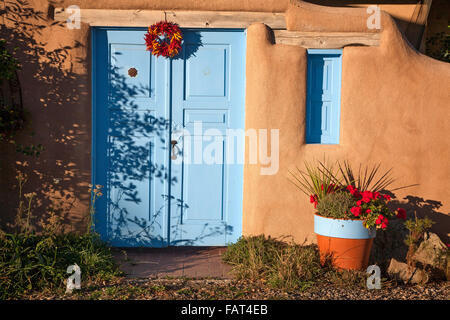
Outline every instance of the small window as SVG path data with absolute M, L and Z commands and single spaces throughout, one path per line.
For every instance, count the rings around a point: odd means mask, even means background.
M 340 118 L 341 75 L 342 71 L 342 49 L 310 49 L 308 52 L 307 77 L 306 121 L 306 144 L 339 144 Z

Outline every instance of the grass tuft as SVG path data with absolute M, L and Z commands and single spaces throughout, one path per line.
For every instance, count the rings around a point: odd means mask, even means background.
M 239 241 L 234 244 L 229 246 L 223 255 L 223 261 L 232 266 L 232 272 L 237 279 L 242 280 L 260 281 L 266 283 L 271 287 L 288 290 L 305 290 L 320 284 L 332 284 L 344 287 L 364 287 L 367 276 L 364 272 L 356 271 L 337 270 L 332 268 L 331 264 L 327 262 L 322 266 L 320 262 L 320 256 L 316 245 L 305 245 L 297 244 L 286 238 L 276 239 L 259 235 L 260 236 L 242 237 Z

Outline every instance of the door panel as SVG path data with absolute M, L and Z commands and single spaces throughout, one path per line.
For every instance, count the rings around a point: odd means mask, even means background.
M 177 201 L 176 207 L 171 207 L 170 245 L 221 245 L 236 241 L 241 234 L 242 224 L 242 188 L 243 166 L 237 163 L 225 163 L 227 146 L 226 129 L 244 129 L 245 55 L 245 33 L 241 31 L 192 31 L 184 33 L 185 41 L 181 57 L 173 62 L 172 116 L 174 124 L 181 125 L 190 134 L 180 138 L 181 151 L 180 156 L 185 156 L 183 163 L 172 163 L 172 175 L 176 180 L 171 193 Z M 201 124 L 201 132 L 195 128 L 195 124 Z M 183 139 L 190 139 L 189 143 Z
M 93 38 L 95 46 L 94 65 L 95 74 L 94 147 L 95 183 L 104 186 L 104 194 L 98 201 L 96 205 L 98 229 L 104 239 L 109 240 L 114 246 L 147 246 L 158 247 L 167 245 L 167 203 L 169 178 L 168 147 L 170 117 L 168 80 L 169 65 L 167 61 L 155 58 L 147 52 L 142 40 L 146 30 L 95 29 Z M 129 71 L 134 68 L 135 73 Z
M 227 96 L 227 77 L 229 73 L 227 59 L 229 58 L 228 54 L 229 50 L 227 45 L 213 44 L 203 44 L 200 50 L 198 50 L 190 58 L 186 60 L 186 65 L 185 70 L 186 78 L 185 82 L 186 100 L 192 101 L 199 100 L 204 97 L 213 98 L 211 97 L 221 98 Z M 197 45 L 189 45 L 187 51 L 193 52 Z

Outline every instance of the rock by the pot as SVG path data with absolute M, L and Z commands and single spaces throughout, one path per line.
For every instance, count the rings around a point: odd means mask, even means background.
M 412 269 L 405 263 L 400 262 L 392 258 L 387 271 L 390 277 L 399 280 L 403 281 L 404 283 L 421 284 L 428 282 L 429 278 L 427 273 L 421 269 L 417 268 Z
M 437 268 L 439 268 L 439 260 L 442 255 L 442 251 L 447 249 L 446 245 L 441 241 L 437 234 L 430 232 L 425 232 L 423 240 L 414 254 L 412 258 L 417 262 L 421 262 L 424 266 L 427 265 Z

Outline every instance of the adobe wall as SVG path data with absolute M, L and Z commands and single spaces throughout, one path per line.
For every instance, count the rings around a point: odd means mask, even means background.
M 253 25 L 248 29 L 247 58 L 247 80 L 246 107 L 246 127 L 251 128 L 280 128 L 280 170 L 276 176 L 260 176 L 258 167 L 247 165 L 244 172 L 244 229 L 247 234 L 293 235 L 298 241 L 314 241 L 313 230 L 313 209 L 307 198 L 288 182 L 288 170 L 303 165 L 304 160 L 323 159 L 324 155 L 330 160 L 349 159 L 353 164 L 381 162 L 385 169 L 394 168 L 394 175 L 398 178 L 394 186 L 421 185 L 396 192 L 397 197 L 411 215 L 416 208 L 419 214 L 428 213 L 437 223 L 435 229 L 442 237 L 450 234 L 450 190 L 446 188 L 450 175 L 450 143 L 448 137 L 450 133 L 450 66 L 418 53 L 406 44 L 389 14 L 383 14 L 381 21 L 383 30 L 380 47 L 345 47 L 343 52 L 341 106 L 341 128 L 339 145 L 305 145 L 306 52 L 303 48 L 285 45 L 272 45 L 270 38 L 270 30 L 262 24 Z M 287 9 L 287 26 L 289 30 L 328 31 L 364 31 L 367 17 L 365 9 L 354 9 L 322 8 L 300 2 Z M 441 202 L 441 206 L 434 202 L 422 202 L 418 199 L 403 200 L 406 195 Z
M 417 53 L 404 42 L 393 21 L 388 15 L 383 14 L 382 21 L 383 33 L 380 47 L 345 47 L 343 57 L 340 145 L 336 146 L 304 145 L 306 53 L 302 47 L 272 44 L 269 29 L 258 23 L 248 28 L 247 49 L 246 128 L 280 128 L 280 168 L 276 176 L 260 176 L 258 166 L 246 164 L 244 175 L 244 234 L 293 235 L 299 242 L 306 238 L 313 242 L 312 208 L 308 200 L 287 180 L 287 170 L 313 157 L 347 158 L 354 162 L 381 161 L 385 167 L 394 167 L 398 185 L 419 183 L 419 186 L 398 194 L 399 198 L 409 195 L 442 202 L 442 207 L 431 209 L 433 218 L 441 223 L 435 228 L 443 235 L 449 231 L 450 192 L 446 186 L 450 172 L 449 159 L 449 118 L 450 66 Z M 19 73 L 23 92 L 23 101 L 31 116 L 32 127 L 17 138 L 22 143 L 42 143 L 46 149 L 38 159 L 18 156 L 12 145 L 2 144 L 0 175 L 0 202 L 3 209 L 0 224 L 4 224 L 12 219 L 17 203 L 15 169 L 20 168 L 31 176 L 24 192 L 38 192 L 40 210 L 35 211 L 38 216 L 44 214 L 43 208 L 52 200 L 61 202 L 69 225 L 75 230 L 84 230 L 83 218 L 88 210 L 89 195 L 87 191 L 91 173 L 91 108 L 89 27 L 83 24 L 81 30 L 70 30 L 47 19 L 48 4 L 47 0 L 30 0 L 20 15 L 0 16 L 0 21 L 9 28 L 1 29 L 1 37 L 7 39 L 12 46 L 19 46 L 18 55 L 24 67 Z M 167 8 L 167 2 L 155 1 L 56 1 L 56 6 L 65 7 L 76 3 L 82 8 L 221 10 L 287 12 L 288 30 L 356 31 L 365 30 L 365 9 L 330 9 L 302 3 L 291 4 L 287 1 L 231 0 L 209 1 L 173 0 Z M 28 134 L 32 131 L 36 132 L 32 138 Z

